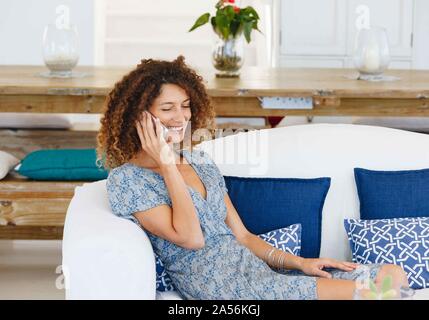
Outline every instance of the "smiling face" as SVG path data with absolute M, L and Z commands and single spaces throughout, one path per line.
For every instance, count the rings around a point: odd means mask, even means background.
M 178 143 L 183 140 L 186 129 L 191 117 L 190 99 L 186 91 L 179 86 L 174 84 L 163 84 L 160 91 L 160 95 L 155 99 L 149 108 L 149 112 L 160 120 L 163 125 L 169 129 L 167 137 L 171 137 L 173 143 Z

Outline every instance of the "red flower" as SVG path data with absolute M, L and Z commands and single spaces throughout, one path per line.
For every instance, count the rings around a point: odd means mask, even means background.
M 239 13 L 241 9 L 239 7 L 235 6 L 233 8 L 236 13 Z M 229 1 L 233 1 L 235 0 L 231 0 Z
M 235 0 L 227 0 L 227 2 L 231 3 L 235 3 Z

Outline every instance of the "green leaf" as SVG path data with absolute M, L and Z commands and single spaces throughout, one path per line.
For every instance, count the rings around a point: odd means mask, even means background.
M 227 16 L 220 10 L 218 10 L 215 20 L 216 26 L 217 28 L 225 39 L 227 39 L 229 35 L 230 31 L 229 30 L 229 22 Z
M 216 23 L 216 19 L 217 18 L 213 17 L 210 19 L 213 30 L 220 36 L 220 35 L 217 29 Z
M 262 34 L 264 34 L 258 29 L 257 22 L 258 21 L 254 21 L 252 26 L 254 30 L 255 29 L 256 30 Z
M 259 16 L 253 7 L 249 6 L 244 8 L 240 11 L 242 11 L 242 15 L 245 19 L 245 21 L 255 21 L 260 19 Z
M 243 26 L 244 35 L 246 39 L 247 43 L 250 43 L 251 39 L 252 23 L 250 22 L 245 22 Z
M 241 8 L 240 13 L 240 14 L 244 16 L 248 16 L 249 14 L 249 12 L 248 7 L 244 7 L 246 8 Z
M 249 6 L 247 7 L 246 7 L 252 16 L 253 15 L 256 19 L 260 19 L 259 16 L 254 8 L 250 6 Z
M 382 285 L 382 291 L 383 293 L 388 291 L 392 289 L 393 281 L 392 277 L 391 275 L 387 275 L 383 280 Z
M 191 28 L 188 32 L 190 32 L 201 26 L 205 24 L 209 21 L 210 15 L 210 13 L 205 13 L 199 17 Z
M 237 35 L 240 28 L 240 21 L 238 20 L 233 20 L 230 25 L 230 28 L 232 36 L 235 37 Z
M 236 15 L 234 10 L 232 6 L 227 6 L 224 10 L 225 13 L 227 17 L 230 21 L 234 19 L 235 15 Z

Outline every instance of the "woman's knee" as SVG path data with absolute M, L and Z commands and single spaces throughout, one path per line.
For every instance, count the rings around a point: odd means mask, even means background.
M 378 282 L 382 281 L 385 277 L 390 275 L 392 277 L 394 284 L 400 284 L 400 285 L 408 287 L 408 284 L 407 275 L 401 266 L 396 265 L 392 264 L 384 264 L 386 265 L 382 265 L 378 273 L 376 278 L 376 282 Z
M 383 272 L 387 274 L 401 276 L 406 276 L 406 274 L 402 267 L 398 265 L 392 264 L 385 264 L 381 266 L 380 272 Z

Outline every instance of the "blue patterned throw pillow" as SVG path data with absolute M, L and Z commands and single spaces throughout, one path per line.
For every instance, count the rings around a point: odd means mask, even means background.
M 352 250 L 353 262 L 364 264 L 378 263 L 385 264 L 394 264 L 399 265 L 404 269 L 407 274 L 409 284 L 411 288 L 416 289 L 429 288 L 429 218 L 425 217 L 419 218 L 404 218 L 373 220 L 344 219 L 344 224 Z
M 267 242 L 271 245 L 281 250 L 289 253 L 298 256 L 300 255 L 301 245 L 301 224 L 295 224 L 288 227 L 284 228 L 277 229 L 260 235 L 258 236 Z
M 164 265 L 158 256 L 155 253 L 156 269 L 156 290 L 161 292 L 170 291 L 174 291 L 175 289 L 173 285 L 172 281 L 168 274 L 166 273 Z
M 271 245 L 279 249 L 292 254 L 299 256 L 301 248 L 301 224 L 295 224 L 288 227 L 278 229 L 264 233 L 259 235 L 259 237 L 267 242 Z M 175 289 L 171 279 L 165 270 L 165 268 L 162 262 L 155 253 L 156 267 L 156 290 L 161 292 L 168 291 L 174 291 Z

